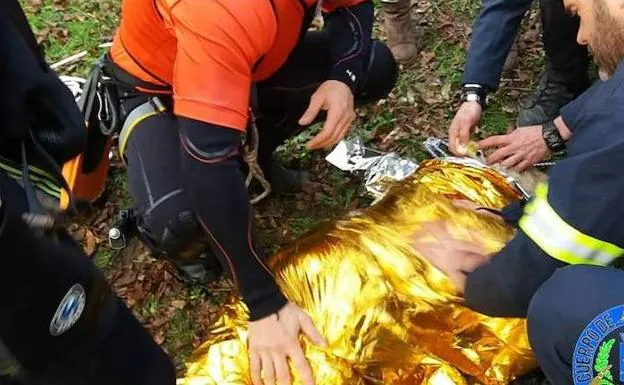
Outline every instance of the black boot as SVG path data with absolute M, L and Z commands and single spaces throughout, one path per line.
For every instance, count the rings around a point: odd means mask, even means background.
M 228 270 L 224 270 L 222 263 L 209 249 L 198 258 L 199 259 L 191 260 L 168 259 L 186 278 L 200 283 L 207 284 L 217 281 L 222 276 L 228 276 L 230 275 Z
M 266 176 L 272 187 L 272 190 L 277 194 L 292 194 L 301 192 L 304 184 L 310 181 L 310 173 L 306 170 L 302 170 L 290 169 L 283 166 L 277 159 L 273 158 L 270 164 L 268 172 L 264 171 Z
M 557 117 L 561 108 L 573 100 L 586 90 L 589 85 L 589 81 L 586 75 L 580 77 L 573 82 L 558 81 L 557 76 L 546 70 L 542 75 L 539 83 L 535 91 L 520 104 L 518 119 L 516 124 L 519 127 L 540 125 Z

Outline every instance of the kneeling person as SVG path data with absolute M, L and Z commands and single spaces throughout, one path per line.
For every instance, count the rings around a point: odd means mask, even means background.
M 102 72 L 115 82 L 123 124 L 120 134 L 120 150 L 128 166 L 129 187 L 137 212 L 137 227 L 143 240 L 158 254 L 174 258 L 194 259 L 210 246 L 231 273 L 251 313 L 250 339 L 251 365 L 258 381 L 261 366 L 266 380 L 285 374 L 286 362 L 274 357 L 293 356 L 308 384 L 311 380 L 294 331 L 304 330 L 309 336 L 317 334 L 305 314 L 283 296 L 254 245 L 252 213 L 241 164 L 241 147 L 256 127 L 259 134 L 257 164 L 276 192 L 297 192 L 306 178 L 304 173 L 285 169 L 274 160 L 273 152 L 284 140 L 316 122 L 324 121 L 321 132 L 307 144 L 308 149 L 326 148 L 337 143 L 346 135 L 355 116 L 354 107 L 384 98 L 394 86 L 397 76 L 397 66 L 388 47 L 372 39 L 373 5 L 370 0 L 326 0 L 276 1 L 241 2 L 237 0 L 195 1 L 140 0 L 123 2 L 123 17 L 109 54 L 103 59 Z M 320 11 L 324 11 L 325 27 L 322 32 L 307 32 L 313 18 Z M 273 348 L 280 354 L 268 354 Z

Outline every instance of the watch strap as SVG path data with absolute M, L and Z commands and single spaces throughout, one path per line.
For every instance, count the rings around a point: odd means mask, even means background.
M 542 134 L 547 146 L 551 152 L 556 153 L 562 151 L 566 148 L 565 142 L 561 136 L 558 129 L 555 124 L 553 119 L 543 124 L 542 129 Z
M 485 109 L 487 102 L 487 92 L 484 87 L 478 84 L 464 84 L 462 87 L 462 102 L 477 102 Z

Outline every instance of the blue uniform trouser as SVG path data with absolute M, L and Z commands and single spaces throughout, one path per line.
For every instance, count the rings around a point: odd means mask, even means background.
M 624 345 L 620 332 L 624 333 L 624 321 L 618 319 L 614 321 L 614 326 L 621 326 L 603 338 L 588 342 L 591 354 L 575 356 L 575 349 L 587 326 L 591 324 L 605 311 L 624 304 L 624 271 L 613 268 L 598 267 L 585 265 L 576 265 L 559 269 L 540 288 L 533 297 L 528 310 L 528 331 L 531 344 L 539 363 L 552 385 L 575 384 L 574 379 L 585 383 L 579 362 L 585 362 L 587 367 L 594 368 L 596 355 L 605 341 L 615 337 L 614 347 L 610 348 L 609 361 L 613 366 L 610 371 L 613 377 L 613 383 L 619 383 L 620 367 L 618 360 L 620 345 Z M 592 370 L 591 376 L 595 376 L 596 372 Z M 573 368 L 573 362 L 577 362 L 577 366 Z M 619 357 L 620 362 L 624 357 Z

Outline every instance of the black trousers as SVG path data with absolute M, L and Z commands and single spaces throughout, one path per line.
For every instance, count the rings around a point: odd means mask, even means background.
M 157 253 L 166 228 L 189 238 L 187 242 L 193 242 L 197 239 L 187 231 L 177 231 L 171 227 L 184 226 L 184 220 L 180 220 L 179 213 L 191 211 L 190 201 L 182 188 L 181 169 L 181 150 L 175 115 L 164 113 L 144 120 L 135 127 L 129 138 L 125 154 L 127 159 L 129 190 L 139 217 L 139 225 L 147 242 Z M 259 133 L 259 148 L 258 161 L 263 170 L 268 170 L 274 150 L 288 138 L 297 134 L 306 128 L 296 124 L 307 108 L 311 97 L 321 83 L 326 80 L 330 69 L 329 42 L 325 33 L 313 32 L 307 34 L 291 54 L 288 60 L 276 74 L 265 81 L 254 85 L 252 105 Z M 367 58 L 367 73 L 360 89 L 356 92 L 355 100 L 358 106 L 384 98 L 393 88 L 397 78 L 397 66 L 389 48 L 375 40 Z
M 598 369 L 613 365 L 609 371 L 610 380 L 600 384 L 618 384 L 624 382 L 624 308 L 618 310 L 618 306 L 624 306 L 624 272 L 618 269 L 580 265 L 563 268 L 556 271 L 550 279 L 544 283 L 534 296 L 528 309 L 528 330 L 531 344 L 539 363 L 552 385 L 589 384 L 598 373 Z
M 568 14 L 564 7 L 563 0 L 540 0 L 540 7 L 543 29 L 543 42 L 547 59 L 547 70 L 551 78 L 556 81 L 574 85 L 578 83 L 587 83 L 587 73 L 589 64 L 588 51 L 586 47 L 582 46 L 577 43 L 577 37 L 580 21 L 578 17 L 573 17 Z

